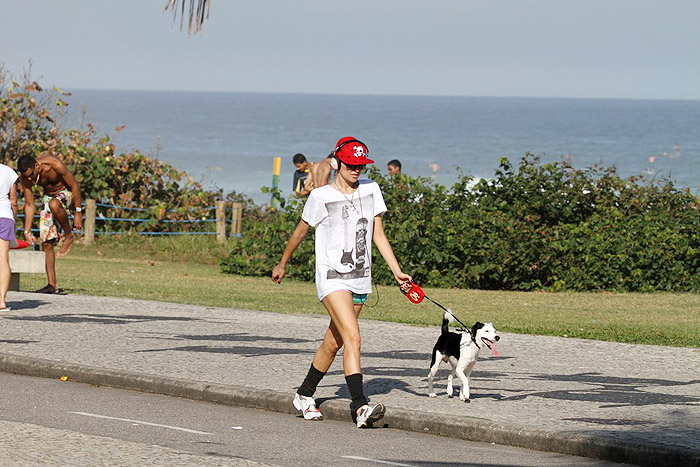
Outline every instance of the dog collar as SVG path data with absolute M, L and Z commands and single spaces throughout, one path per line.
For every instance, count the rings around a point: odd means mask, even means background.
M 480 347 L 476 339 L 476 335 L 471 335 L 471 333 L 470 331 L 466 331 L 470 333 L 471 337 L 472 340 L 477 347 L 477 348 L 481 349 L 483 347 Z
M 478 349 L 482 349 L 477 342 L 474 335 L 473 337 L 471 334 L 471 331 L 469 330 L 462 329 L 462 331 L 469 333 L 471 337 L 471 341 L 476 345 Z M 460 348 L 468 346 L 470 344 L 462 344 L 461 343 Z

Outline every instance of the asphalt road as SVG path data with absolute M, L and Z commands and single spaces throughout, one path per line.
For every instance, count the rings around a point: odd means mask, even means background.
M 145 463 L 160 465 L 254 465 L 258 463 L 289 466 L 306 465 L 366 466 L 377 465 L 443 466 L 472 465 L 513 466 L 584 466 L 622 465 L 603 461 L 496 445 L 470 442 L 385 428 L 359 430 L 349 423 L 336 421 L 308 422 L 296 416 L 245 408 L 238 408 L 163 396 L 62 381 L 0 373 L 0 457 L 15 465 L 23 463 L 74 463 L 81 460 L 114 465 Z

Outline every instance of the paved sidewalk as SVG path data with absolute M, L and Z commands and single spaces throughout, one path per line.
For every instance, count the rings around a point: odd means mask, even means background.
M 431 351 L 440 329 L 362 320 L 363 364 L 367 393 L 373 401 L 381 401 L 388 407 L 386 421 L 389 427 L 647 465 L 700 465 L 700 349 L 673 348 L 501 333 L 498 359 L 484 350 L 472 376 L 471 404 L 445 397 L 447 366 L 438 375 L 436 399 L 428 398 L 426 378 Z M 101 384 L 293 413 L 292 396 L 303 378 L 329 319 L 322 316 L 294 316 L 262 312 L 77 295 L 53 296 L 11 291 L 7 300 L 13 310 L 0 314 L 0 370 L 49 377 L 68 376 L 70 380 Z M 339 358 L 319 387 L 316 397 L 326 417 L 349 420 L 348 395 Z

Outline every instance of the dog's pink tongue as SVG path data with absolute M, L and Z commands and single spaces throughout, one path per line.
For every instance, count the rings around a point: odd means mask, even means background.
M 498 357 L 499 355 L 499 354 L 494 343 L 491 343 L 491 348 L 493 355 L 493 356 Z

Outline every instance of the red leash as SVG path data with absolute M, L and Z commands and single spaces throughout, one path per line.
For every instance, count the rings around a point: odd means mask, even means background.
M 413 303 L 417 304 L 421 302 L 425 298 L 427 299 L 451 315 L 465 330 L 471 329 L 463 323 L 448 309 L 439 303 L 433 300 L 424 293 L 417 283 L 410 281 L 412 282 L 408 283 L 412 286 L 406 290 L 400 287 L 401 292 Z

